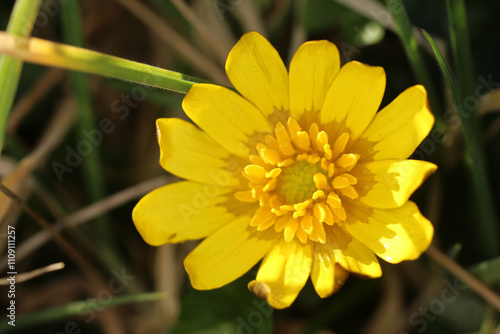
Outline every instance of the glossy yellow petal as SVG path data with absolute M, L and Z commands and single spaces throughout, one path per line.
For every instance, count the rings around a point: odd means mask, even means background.
M 160 160 L 161 166 L 166 170 L 178 176 L 189 180 L 221 186 L 234 186 L 239 184 L 239 179 L 227 170 L 227 159 L 230 153 L 219 145 L 205 133 L 199 130 L 193 125 L 183 120 L 172 118 L 163 118 L 157 120 L 157 136 L 161 151 Z
M 143 197 L 135 207 L 132 213 L 132 217 L 137 230 L 145 241 L 151 245 L 156 246 L 168 243 L 175 243 L 187 240 L 194 240 L 206 237 L 234 218 L 234 214 L 229 213 L 223 204 L 232 189 L 189 181 L 183 181 L 158 188 Z
M 256 280 L 249 283 L 249 287 L 255 294 L 264 299 L 272 306 L 277 309 L 282 309 L 291 305 L 306 282 L 311 271 L 312 259 L 312 246 L 309 244 L 303 244 L 295 238 L 290 242 L 286 243 L 282 237 L 281 240 L 273 246 L 263 261 L 257 275 Z
M 298 120 L 306 111 L 313 115 L 318 115 L 312 112 L 321 110 L 326 94 L 338 72 L 340 68 L 340 62 L 339 51 L 335 45 L 327 41 L 312 41 L 302 44 L 295 54 L 290 64 L 289 85 L 290 83 L 290 115 Z
M 329 90 L 326 95 L 324 103 L 320 113 L 320 119 L 322 124 L 327 124 L 334 121 L 340 125 L 336 135 L 339 135 L 344 132 L 349 132 L 352 140 L 359 137 L 371 122 L 381 103 L 385 88 L 386 80 L 384 68 L 379 67 L 375 67 L 352 61 L 343 66 L 334 80 Z
M 378 256 L 386 261 L 393 263 L 398 263 L 404 260 L 412 260 L 418 258 L 422 252 L 426 250 L 430 244 L 433 236 L 433 226 L 419 211 L 416 205 L 409 200 L 406 204 L 399 208 L 386 210 L 349 207 L 349 212 L 352 216 L 346 223 L 344 227 L 353 237 L 369 248 Z
M 273 242 L 272 238 L 266 237 L 265 233 L 255 233 L 254 229 L 249 227 L 250 220 L 250 216 L 242 216 L 230 222 L 206 239 L 191 252 L 185 259 L 184 264 L 192 285 L 196 289 L 203 290 L 214 289 L 230 283 L 241 276 L 253 267 L 257 262 L 261 260 L 268 251 Z
M 277 51 L 263 36 L 256 32 L 249 32 L 242 36 L 241 38 L 229 53 L 226 63 L 226 72 L 230 80 L 236 89 L 246 98 L 261 110 L 264 114 L 268 115 L 272 114 L 275 110 L 288 110 L 288 74 L 286 68 Z
M 360 197 L 359 201 L 366 205 L 377 208 L 388 209 L 402 206 L 409 198 L 414 191 L 422 184 L 425 179 L 437 169 L 437 166 L 429 162 L 416 160 L 380 160 L 358 165 L 352 172 L 357 178 L 358 184 L 366 184 L 370 185 L 365 191 L 359 190 Z
M 374 252 L 347 233 L 336 225 L 329 228 L 330 233 L 328 235 L 327 244 L 323 245 L 333 256 L 336 263 L 346 270 L 353 273 L 367 277 L 374 278 L 380 277 L 382 273 L 380 266 Z
M 348 277 L 348 272 L 338 265 L 332 255 L 332 250 L 319 243 L 315 243 L 314 255 L 311 274 L 311 280 L 318 295 L 322 298 L 328 297 L 336 292 L 341 288 Z
M 252 104 L 233 91 L 223 87 L 210 84 L 196 84 L 189 91 L 183 100 L 182 106 L 187 115 L 202 129 L 219 144 L 230 152 L 238 156 L 247 157 L 250 153 L 248 142 L 249 136 L 257 132 L 271 132 L 270 125 L 268 121 L 260 111 Z
M 386 159 L 405 159 L 410 156 L 429 133 L 434 123 L 434 118 L 428 107 L 427 94 L 424 87 L 420 85 L 416 85 L 407 89 L 388 105 L 377 114 L 370 125 L 362 136 L 361 140 L 356 143 L 352 150 L 361 154 L 361 160 L 368 158 L 377 160 Z

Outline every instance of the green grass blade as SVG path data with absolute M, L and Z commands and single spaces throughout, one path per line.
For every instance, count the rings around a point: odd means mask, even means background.
M 91 98 L 90 86 L 86 75 L 78 72 L 70 72 L 70 80 L 71 86 L 76 98 L 79 117 L 78 123 L 77 136 L 82 140 L 88 140 L 82 134 L 83 131 L 88 131 L 98 128 L 94 117 Z M 66 5 L 61 7 L 61 12 L 63 32 L 64 39 L 68 44 L 80 47 L 83 46 L 82 32 L 80 22 L 79 4 L 75 1 L 69 1 Z M 92 201 L 96 201 L 104 197 L 103 178 L 101 172 L 102 168 L 99 156 L 99 150 L 97 147 L 84 159 L 84 175 Z
M 458 84 L 463 95 L 464 96 L 473 96 L 476 84 L 476 80 L 474 72 L 468 29 L 467 24 L 467 20 L 464 1 L 462 0 L 447 0 L 447 4 L 451 49 L 453 57 Z
M 28 39 L 1 32 L 0 33 L 0 53 L 4 53 L 9 55 L 31 63 L 62 68 L 119 79 L 132 82 L 173 91 L 186 94 L 191 86 L 197 83 L 206 81 L 172 71 L 116 57 L 85 49 L 52 42 L 46 40 L 35 38 Z
M 4 55 L 0 55 L 0 153 L 2 149 L 4 141 L 7 121 L 16 93 L 22 68 L 22 61 L 14 58 L 9 57 Z M 40 6 L 41 0 L 17 0 L 14 6 L 7 28 L 7 32 L 11 34 L 26 37 L 30 35 Z
M 426 31 L 422 30 L 425 36 L 431 45 L 446 82 L 452 94 L 453 103 L 460 117 L 466 147 L 465 158 L 465 162 L 471 176 L 473 191 L 471 197 L 475 199 L 478 219 L 474 223 L 480 245 L 487 256 L 492 257 L 498 255 L 499 251 L 498 236 L 500 233 L 497 223 L 497 219 L 491 194 L 490 184 L 487 175 L 485 160 L 482 148 L 478 137 L 474 128 L 476 112 L 464 109 L 463 98 L 454 78 L 440 51 L 432 38 Z
M 431 108 L 434 114 L 440 114 L 440 110 L 436 90 L 424 61 L 422 54 L 420 50 L 416 39 L 413 33 L 413 28 L 403 4 L 402 0 L 386 0 L 387 6 L 393 17 L 398 35 L 402 43 L 411 66 L 415 77 L 420 84 L 424 85 L 427 91 Z M 437 118 L 436 123 L 440 122 Z
M 15 328 L 6 322 L 0 323 L 0 333 L 19 331 L 26 328 L 74 316 L 100 312 L 103 308 L 116 306 L 133 303 L 140 303 L 154 301 L 166 298 L 168 296 L 164 293 L 156 293 L 147 293 L 119 296 L 103 300 L 89 299 L 84 301 L 74 302 L 60 307 L 56 307 L 30 314 L 18 317 L 15 322 Z
M 77 124 L 76 135 L 78 141 L 89 141 L 83 134 L 98 128 L 93 112 L 91 97 L 90 87 L 87 75 L 82 73 L 72 71 L 69 73 L 70 79 L 70 83 L 76 99 L 78 112 L 79 116 Z M 102 166 L 99 154 L 100 150 L 97 144 L 90 153 L 83 161 L 83 174 L 90 199 L 93 202 L 100 200 L 105 196 L 104 183 L 104 179 L 101 172 Z M 61 7 L 62 30 L 65 42 L 71 45 L 81 47 L 83 46 L 82 29 L 80 22 L 80 17 L 79 2 L 70 0 L 67 4 Z M 101 242 L 101 245 L 107 245 L 112 239 L 110 235 L 107 231 L 105 218 L 101 217 L 98 224 L 99 228 L 97 240 L 107 239 L 107 242 Z

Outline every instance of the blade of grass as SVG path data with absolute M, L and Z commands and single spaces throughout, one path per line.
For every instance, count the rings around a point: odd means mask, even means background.
M 497 223 L 497 219 L 491 194 L 490 183 L 488 179 L 484 155 L 479 138 L 476 134 L 473 125 L 477 123 L 473 119 L 477 117 L 477 113 L 465 110 L 461 93 L 440 51 L 431 36 L 425 30 L 421 30 L 433 48 L 437 61 L 445 79 L 447 85 L 451 91 L 453 103 L 460 117 L 462 126 L 466 149 L 465 156 L 465 163 L 471 177 L 473 190 L 471 198 L 475 199 L 478 219 L 474 223 L 477 227 L 472 230 L 477 231 L 478 243 L 487 257 L 493 257 L 499 254 L 499 246 L 497 242 L 500 232 Z
M 0 55 L 0 152 L 2 151 L 6 128 L 7 119 L 14 100 L 22 68 L 22 61 L 4 55 Z M 7 28 L 7 32 L 14 35 L 25 36 L 25 37 L 30 35 L 40 6 L 41 0 L 16 0 Z
M 88 311 L 100 311 L 105 307 L 110 307 L 134 303 L 150 302 L 166 298 L 167 294 L 155 292 L 153 293 L 144 293 L 114 297 L 104 300 L 90 299 L 88 300 L 70 303 L 60 307 L 56 307 L 19 317 L 16 320 L 14 328 L 6 322 L 0 323 L 0 332 L 5 333 L 11 331 L 17 331 L 33 326 L 51 322 L 61 319 L 70 317 L 80 315 Z
M 453 57 L 458 84 L 463 95 L 464 96 L 474 96 L 474 92 L 476 84 L 476 80 L 474 72 L 470 43 L 467 24 L 467 20 L 464 1 L 462 0 L 446 0 L 448 14 L 451 49 Z
M 88 140 L 82 133 L 98 128 L 93 112 L 90 87 L 87 75 L 82 73 L 71 71 L 69 74 L 71 87 L 76 99 L 77 105 L 77 111 L 79 116 L 76 129 L 76 138 L 78 142 Z M 102 173 L 102 164 L 100 158 L 100 150 L 97 146 L 83 159 L 83 175 L 90 200 L 94 202 L 101 200 L 105 196 L 104 181 Z M 69 1 L 66 5 L 61 7 L 61 18 L 63 37 L 66 43 L 79 47 L 83 47 L 82 28 L 80 22 L 80 16 L 79 2 L 75 1 Z M 108 226 L 108 221 L 105 216 L 98 216 L 96 239 L 100 250 L 107 254 L 113 249 L 113 239 Z
M 475 76 L 474 68 L 471 51 L 467 24 L 467 20 L 464 1 L 462 0 L 446 0 L 449 24 L 450 42 L 456 76 L 458 86 L 463 98 L 472 97 L 477 98 L 475 91 L 477 83 Z M 477 138 L 480 131 L 479 119 L 476 116 L 468 119 Z M 476 106 L 468 104 L 468 106 L 475 115 L 478 111 Z
M 191 86 L 197 83 L 206 81 L 176 72 L 108 55 L 94 51 L 53 42 L 37 38 L 24 38 L 0 31 L 0 53 L 4 53 L 27 62 L 37 64 L 62 68 L 114 78 L 186 94 Z
M 411 66 L 415 77 L 420 84 L 424 85 L 427 91 L 431 108 L 434 114 L 441 114 L 435 86 L 431 79 L 429 72 L 426 66 L 420 50 L 415 36 L 413 33 L 413 29 L 404 6 L 401 0 L 386 0 L 387 6 L 394 20 L 396 31 L 402 43 Z M 439 125 L 439 119 L 436 119 L 436 125 Z

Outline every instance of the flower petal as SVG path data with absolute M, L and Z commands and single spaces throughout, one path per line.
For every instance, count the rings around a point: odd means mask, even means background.
M 355 169 L 350 172 L 357 177 L 358 185 L 367 184 L 372 185 L 364 189 L 358 189 L 360 196 L 359 201 L 366 205 L 377 208 L 386 209 L 401 207 L 409 198 L 414 191 L 422 184 L 425 179 L 437 169 L 437 166 L 429 162 L 416 160 L 379 160 L 357 165 Z
M 224 226 L 206 239 L 191 252 L 184 261 L 184 265 L 191 281 L 192 286 L 196 289 L 203 290 L 214 289 L 220 287 L 229 283 L 240 277 L 254 266 L 257 262 L 261 260 L 268 251 L 273 242 L 272 238 L 266 237 L 266 233 L 257 233 L 251 228 L 249 228 L 250 216 L 242 216 Z
M 249 283 L 249 288 L 258 296 L 268 301 L 271 306 L 277 309 L 282 309 L 291 305 L 307 281 L 311 271 L 312 257 L 312 246 L 309 244 L 303 244 L 295 239 L 288 243 L 282 238 L 271 250 L 267 255 L 263 261 L 257 275 L 256 280 Z
M 275 110 L 288 110 L 288 74 L 286 68 L 277 51 L 263 36 L 256 32 L 251 32 L 244 34 L 230 52 L 227 59 L 225 68 L 228 77 L 236 89 L 246 98 L 261 110 L 264 114 L 268 115 L 272 114 Z
M 381 268 L 375 255 L 372 251 L 336 225 L 327 228 L 327 241 L 325 244 L 315 243 L 314 258 L 311 275 L 311 279 L 316 290 L 319 296 L 323 298 L 328 296 L 338 291 L 348 277 L 348 272 L 372 278 L 380 277 L 382 274 Z
M 349 212 L 352 216 L 344 227 L 353 237 L 368 247 L 378 256 L 390 263 L 398 263 L 404 260 L 412 260 L 418 258 L 422 252 L 426 250 L 430 244 L 433 234 L 433 226 L 419 211 L 416 205 L 413 202 L 409 201 L 400 208 L 385 210 L 350 207 Z
M 208 84 L 196 84 L 189 91 L 183 100 L 182 106 L 187 115 L 209 135 L 223 147 L 232 153 L 239 156 L 248 157 L 249 153 L 248 141 L 249 136 L 257 132 L 271 132 L 269 123 L 262 113 L 253 105 L 236 93 L 224 87 Z
M 333 254 L 336 262 L 344 269 L 352 273 L 372 278 L 380 277 L 382 274 L 381 268 L 375 255 L 371 250 L 336 225 L 330 227 L 329 237 L 325 246 L 330 252 L 330 254 Z
M 320 113 L 320 119 L 322 124 L 327 124 L 333 121 L 338 124 L 338 135 L 346 131 L 350 132 L 351 140 L 355 139 L 360 136 L 372 120 L 380 105 L 384 93 L 386 80 L 384 68 L 380 67 L 374 67 L 353 61 L 344 65 L 339 72 L 326 95 L 324 103 Z
M 290 110 L 291 116 L 298 120 L 303 115 L 305 111 L 312 112 L 321 110 L 326 94 L 338 72 L 340 68 L 340 62 L 339 51 L 335 45 L 327 41 L 311 41 L 302 44 L 295 54 L 290 64 L 289 82 L 290 86 Z
M 324 244 L 316 243 L 314 253 L 311 275 L 311 280 L 318 295 L 322 298 L 327 297 L 337 292 L 342 286 L 349 276 L 348 272 L 338 265 L 335 261 L 334 257 L 331 256 L 331 249 L 328 250 Z
M 187 240 L 194 240 L 206 237 L 234 218 L 234 214 L 230 213 L 221 203 L 225 202 L 231 189 L 189 181 L 182 181 L 157 188 L 142 198 L 132 212 L 133 221 L 138 231 L 145 241 L 151 245 L 156 246 L 168 243 L 175 243 Z
M 314 287 L 317 293 L 321 298 L 325 298 L 335 293 L 343 286 L 349 275 L 349 273 L 333 261 L 328 257 L 324 257 L 328 254 L 314 252 L 314 259 L 312 267 L 311 278 Z
M 235 186 L 239 184 L 239 179 L 226 169 L 228 164 L 225 160 L 231 154 L 219 145 L 205 133 L 199 130 L 193 125 L 183 120 L 172 118 L 163 118 L 157 120 L 157 136 L 161 151 L 160 160 L 161 166 L 166 170 L 180 177 L 190 180 L 221 186 Z
M 429 133 L 434 123 L 434 118 L 428 107 L 427 94 L 425 88 L 420 85 L 416 85 L 409 88 L 403 92 L 387 106 L 383 109 L 374 117 L 373 121 L 363 134 L 361 140 L 354 145 L 352 150 L 361 154 L 361 162 L 367 158 L 377 160 L 386 159 L 405 159 L 409 157 L 423 140 Z

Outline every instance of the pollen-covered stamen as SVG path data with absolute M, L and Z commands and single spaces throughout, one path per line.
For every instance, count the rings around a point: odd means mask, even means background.
M 248 202 L 258 202 L 260 206 L 249 224 L 260 232 L 273 226 L 275 231 L 283 234 L 284 239 L 288 242 L 292 241 L 295 237 L 303 243 L 310 241 L 326 243 L 326 235 L 324 224 L 331 225 L 346 220 L 348 215 L 342 202 L 346 198 L 354 199 L 359 196 L 355 188 L 357 180 L 351 172 L 361 155 L 345 151 L 350 138 L 349 133 L 343 133 L 334 140 L 314 122 L 307 131 L 303 130 L 296 120 L 290 117 L 285 125 L 277 122 L 273 135 L 266 135 L 263 142 L 257 144 L 255 148 L 258 155 L 251 155 L 249 159 L 251 163 L 244 168 L 243 176 L 248 179 L 249 190 L 237 192 L 235 196 L 238 200 Z

